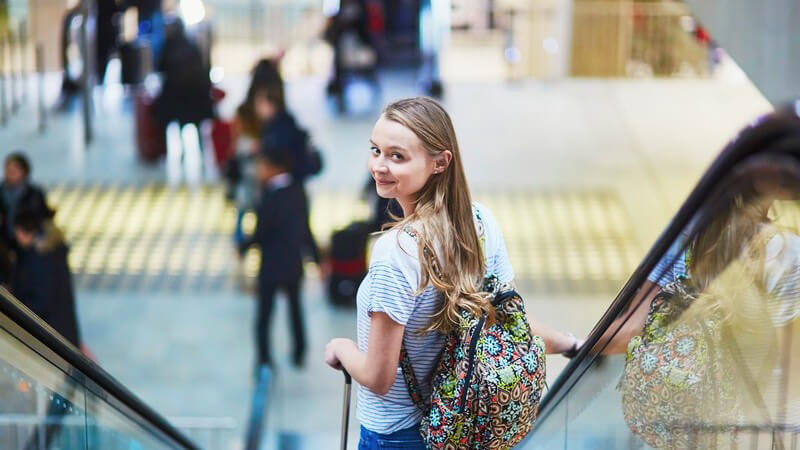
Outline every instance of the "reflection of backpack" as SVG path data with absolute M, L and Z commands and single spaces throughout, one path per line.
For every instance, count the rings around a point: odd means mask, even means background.
M 496 323 L 486 326 L 486 317 L 474 317 L 464 310 L 461 314 L 461 325 L 446 336 L 442 355 L 433 375 L 431 400 L 427 402 L 420 396 L 420 390 L 405 348 L 401 349 L 401 367 L 411 398 L 423 412 L 420 432 L 430 449 L 461 448 L 481 449 L 509 448 L 520 442 L 530 430 L 536 417 L 545 382 L 545 348 L 541 337 L 532 335 L 524 308 L 524 301 L 515 291 L 502 288 L 494 276 L 487 276 L 485 291 L 495 293 Z M 406 229 L 407 233 L 416 238 L 414 230 Z M 482 233 L 483 227 L 478 216 L 478 228 Z
M 322 172 L 323 162 L 321 151 L 317 147 L 312 144 L 310 138 L 306 137 L 306 145 L 301 158 L 300 157 L 299 166 L 296 172 L 301 175 L 302 178 L 317 175 Z
M 727 425 L 734 423 L 732 415 L 735 403 L 733 388 L 733 371 L 723 353 L 721 321 L 720 317 L 681 317 L 697 297 L 682 279 L 668 285 L 651 303 L 642 336 L 634 337 L 629 344 L 624 372 L 618 388 L 622 393 L 623 414 L 630 430 L 650 446 L 657 448 L 716 448 L 715 439 L 724 439 L 723 434 L 697 432 L 696 426 L 709 425 Z

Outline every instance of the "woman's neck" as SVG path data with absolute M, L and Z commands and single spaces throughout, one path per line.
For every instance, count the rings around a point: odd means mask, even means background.
M 415 205 L 414 201 L 397 198 L 397 201 L 400 205 L 403 212 L 403 217 L 408 217 L 415 212 Z

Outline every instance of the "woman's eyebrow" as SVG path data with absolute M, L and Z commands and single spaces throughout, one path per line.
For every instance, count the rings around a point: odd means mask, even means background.
M 399 150 L 404 151 L 407 150 L 403 147 L 399 145 L 395 144 L 391 144 L 386 147 L 386 150 Z M 370 144 L 375 147 L 380 148 L 374 141 L 370 139 Z

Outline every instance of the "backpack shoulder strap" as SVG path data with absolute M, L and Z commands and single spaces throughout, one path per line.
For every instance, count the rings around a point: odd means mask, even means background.
M 400 358 L 399 362 L 409 395 L 416 406 L 425 414 L 429 411 L 429 406 L 422 397 L 420 386 L 413 369 L 410 357 L 405 347 L 404 343 L 401 343 Z M 418 232 L 411 225 L 405 225 L 402 230 L 418 243 Z M 422 250 L 427 258 L 428 252 L 427 246 Z
M 429 404 L 423 398 L 419 384 L 412 367 L 410 358 L 404 344 L 401 344 L 400 359 L 400 364 L 402 372 L 410 398 L 423 414 L 426 414 L 430 408 Z

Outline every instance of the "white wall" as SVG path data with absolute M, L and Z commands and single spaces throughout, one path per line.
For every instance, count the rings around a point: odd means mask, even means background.
M 771 102 L 780 103 L 800 96 L 800 32 L 796 29 L 800 21 L 800 2 L 795 0 L 685 0 L 691 9 L 710 31 L 712 36 L 732 57 Z

